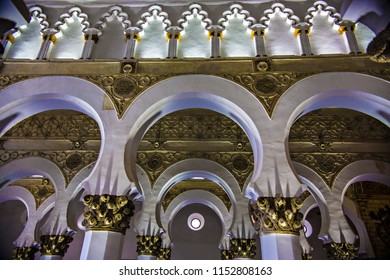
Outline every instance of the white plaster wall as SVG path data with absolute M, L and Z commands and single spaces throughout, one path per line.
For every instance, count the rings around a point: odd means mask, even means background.
M 376 36 L 374 32 L 369 28 L 366 25 L 359 23 L 356 24 L 355 35 L 358 43 L 359 49 L 362 53 L 366 53 L 366 50 L 368 45 L 373 39 Z
M 6 58 L 25 59 L 36 59 L 42 42 L 41 27 L 39 21 L 33 18 L 30 23 L 23 27 L 20 27 L 20 36 L 16 38 L 14 43 L 10 47 L 8 52 Z
M 77 17 L 72 17 L 71 20 L 66 19 L 67 24 L 59 26 L 60 32 L 56 35 L 57 39 L 53 46 L 50 54 L 50 58 L 69 59 L 80 59 L 84 45 L 84 35 L 82 31 L 82 26 L 80 22 Z
M 192 19 L 188 20 L 188 24 L 184 27 L 184 31 L 182 33 L 182 37 L 178 44 L 178 49 L 177 54 L 178 58 L 193 58 L 195 57 L 206 58 L 210 57 L 210 42 L 208 38 L 208 34 L 206 30 L 199 17 L 193 17 Z
M 125 54 L 126 42 L 124 33 L 124 29 L 121 21 L 120 21 L 115 17 L 113 20 L 108 22 L 105 28 L 103 28 L 103 32 L 93 50 L 91 57 L 94 58 L 109 58 L 113 59 L 118 58 L 123 58 Z
M 255 56 L 254 49 L 254 43 L 251 37 L 250 31 L 245 23 L 243 19 L 237 16 L 229 19 L 226 29 L 223 33 L 221 44 L 221 57 L 251 57 Z
M 144 28 L 144 32 L 140 33 L 141 37 L 137 44 L 135 54 L 135 58 L 166 58 L 167 55 L 168 41 L 166 37 L 163 24 L 161 20 L 157 19 L 152 19 L 147 21 L 147 25 Z

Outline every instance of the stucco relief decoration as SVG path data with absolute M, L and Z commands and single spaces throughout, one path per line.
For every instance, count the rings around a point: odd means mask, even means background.
M 15 260 L 34 260 L 35 256 L 35 254 L 39 249 L 36 247 L 17 247 L 13 248 L 13 254 L 12 259 Z
M 45 235 L 41 236 L 41 247 L 40 251 L 42 255 L 58 255 L 63 257 L 67 251 L 68 247 L 69 249 L 69 245 L 73 240 L 72 236 L 67 235 Z
M 275 106 L 277 102 L 281 96 L 288 88 L 299 80 L 303 78 L 308 76 L 310 74 L 296 73 L 272 73 L 270 72 L 266 74 L 260 73 L 259 74 L 253 73 L 242 74 L 234 76 L 227 74 L 222 76 L 236 82 L 237 82 L 252 92 L 259 100 L 263 105 L 269 115 L 271 116 Z
M 328 255 L 329 259 L 334 260 L 354 260 L 358 259 L 358 248 L 353 244 L 351 244 L 344 242 L 339 243 L 333 242 L 329 244 Z
M 106 231 L 119 232 L 124 234 L 129 226 L 131 217 L 134 213 L 134 203 L 125 196 L 120 196 L 105 194 L 101 195 L 86 195 L 84 198 L 85 209 L 83 225 L 85 226 L 87 230 Z
M 137 251 L 138 255 L 157 256 L 159 256 L 161 251 L 162 240 L 160 236 L 150 235 L 138 235 L 137 238 Z
M 254 259 L 254 258 L 256 254 L 256 243 L 255 239 L 248 239 L 234 238 L 230 240 L 230 251 L 231 257 L 232 259 L 239 258 L 247 258 Z
M 304 216 L 299 211 L 303 204 L 303 199 L 301 198 L 281 197 L 279 194 L 274 197 L 259 197 L 258 200 L 251 203 L 251 218 L 255 228 L 257 230 L 262 234 L 271 233 L 285 233 L 299 235 L 299 231 L 302 227 L 301 222 Z

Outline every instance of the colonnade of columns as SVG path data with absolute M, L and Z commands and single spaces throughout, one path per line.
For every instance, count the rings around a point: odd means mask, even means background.
M 299 211 L 304 202 L 299 198 L 284 197 L 277 195 L 273 197 L 261 197 L 250 203 L 250 216 L 254 227 L 259 233 L 262 252 L 262 259 L 274 260 L 279 259 L 311 259 L 311 252 L 303 252 L 300 246 L 299 235 L 302 228 L 302 221 L 303 215 Z M 126 196 L 120 196 L 104 194 L 102 195 L 85 195 L 84 200 L 85 208 L 83 224 L 85 228 L 85 236 L 80 259 L 121 259 L 124 236 L 130 224 L 130 220 L 134 213 L 134 203 Z M 53 235 L 42 235 L 40 246 L 24 247 L 15 247 L 13 251 L 13 259 L 20 260 L 32 260 L 39 249 L 41 260 L 59 260 L 63 258 L 73 240 L 71 231 L 69 234 Z M 136 252 L 139 260 L 168 260 L 171 256 L 172 246 L 167 246 L 159 235 L 138 235 Z M 256 240 L 251 238 L 239 238 L 231 237 L 227 249 L 221 250 L 221 260 L 256 259 Z M 328 259 L 358 259 L 358 249 L 354 244 L 330 242 L 324 246 L 328 253 Z

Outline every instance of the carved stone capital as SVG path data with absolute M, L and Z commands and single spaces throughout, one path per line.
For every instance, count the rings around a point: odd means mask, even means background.
M 161 248 L 162 242 L 162 240 L 160 236 L 150 235 L 138 235 L 137 238 L 137 251 L 138 255 L 155 256 L 159 256 Z
M 233 253 L 229 250 L 221 250 L 221 259 L 224 260 L 231 260 L 233 259 L 232 254 Z
M 166 248 L 160 247 L 159 252 L 158 250 L 157 260 L 170 260 L 171 258 L 171 248 Z
M 358 248 L 354 246 L 354 244 L 343 242 L 340 243 L 332 242 L 327 247 L 328 258 L 332 260 L 354 260 L 358 259 Z
M 38 248 L 34 247 L 14 247 L 13 250 L 13 254 L 12 259 L 15 260 L 34 260 L 35 254 L 38 250 Z
M 311 254 L 302 252 L 302 260 L 312 260 L 312 255 Z
M 244 258 L 248 258 L 252 259 L 254 258 L 256 254 L 255 249 L 256 251 L 256 243 L 255 239 L 250 239 L 232 238 L 230 242 L 230 253 L 231 259 Z
M 67 251 L 68 247 L 69 249 L 69 245 L 73 240 L 72 236 L 66 235 L 44 235 L 42 236 L 41 237 L 41 247 L 40 251 L 41 255 L 56 255 L 61 256 L 63 257 Z
M 124 234 L 129 226 L 131 217 L 134 213 L 134 203 L 125 196 L 120 196 L 105 194 L 101 195 L 86 195 L 84 198 L 85 209 L 83 225 L 86 227 L 86 230 L 119 232 Z
M 274 197 L 259 197 L 258 200 L 251 203 L 251 219 L 256 230 L 260 232 L 260 234 L 275 233 L 279 233 L 299 235 L 299 231 L 302 227 L 301 220 L 303 219 L 303 215 L 299 211 L 303 204 L 303 200 L 300 198 L 293 198 L 289 197 L 285 198 L 278 194 Z

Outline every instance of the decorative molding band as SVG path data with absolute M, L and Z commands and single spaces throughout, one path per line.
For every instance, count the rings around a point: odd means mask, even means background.
M 35 247 L 14 247 L 13 250 L 12 260 L 34 260 L 35 256 L 35 254 L 39 249 Z
M 100 195 L 86 195 L 84 198 L 85 209 L 83 225 L 85 226 L 87 231 L 105 231 L 118 232 L 124 234 L 129 227 L 130 219 L 134 213 L 134 203 L 125 196 L 120 196 L 105 194 Z
M 58 255 L 63 257 L 67 251 L 68 247 L 69 249 L 69 245 L 73 240 L 72 236 L 67 235 L 44 235 L 40 237 L 41 241 L 41 247 L 40 251 L 41 255 Z
M 274 197 L 259 197 L 258 200 L 251 203 L 251 219 L 255 228 L 260 234 L 277 233 L 290 234 L 299 235 L 299 231 L 302 227 L 301 222 L 304 216 L 299 211 L 303 204 L 303 198 L 293 198 L 289 197 L 285 198 L 278 194 Z
M 159 257 L 160 256 L 162 252 L 161 250 L 162 240 L 160 236 L 150 235 L 138 235 L 137 238 L 137 250 L 138 255 L 142 255 L 153 256 Z

